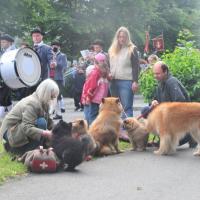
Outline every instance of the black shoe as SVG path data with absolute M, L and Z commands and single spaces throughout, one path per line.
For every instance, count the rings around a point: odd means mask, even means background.
M 78 107 L 77 106 L 74 110 L 75 111 L 77 111 L 81 108 Z
M 80 112 L 81 112 L 85 109 L 82 108 L 80 108 Z
M 65 113 L 65 109 L 63 108 L 61 108 L 61 113 Z
M 62 116 L 61 115 L 57 115 L 53 117 L 53 120 L 57 120 L 62 119 Z

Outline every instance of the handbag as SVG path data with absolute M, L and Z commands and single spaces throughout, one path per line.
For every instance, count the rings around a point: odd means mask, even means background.
M 44 149 L 43 146 L 40 146 L 39 149 L 34 149 L 36 150 L 29 151 L 24 154 L 19 158 L 18 159 L 19 162 L 23 162 L 25 166 L 27 166 L 30 171 L 32 172 L 39 173 L 43 173 L 56 172 L 58 167 L 60 163 L 59 160 L 56 155 L 52 148 Z

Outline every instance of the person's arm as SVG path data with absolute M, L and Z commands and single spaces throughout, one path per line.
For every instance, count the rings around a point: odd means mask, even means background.
M 54 59 L 54 54 L 52 48 L 46 45 L 45 48 L 46 46 L 46 51 L 48 64 L 50 67 L 51 68 L 55 68 L 56 66 L 56 61 L 55 63 L 56 59 Z
M 92 73 L 87 81 L 88 88 L 87 95 L 90 100 L 91 100 L 94 94 L 94 92 L 96 89 L 98 85 L 98 81 L 100 77 L 100 71 L 96 71 L 92 72 Z
M 132 79 L 133 83 L 132 85 L 132 89 L 134 92 L 138 90 L 138 84 L 139 68 L 139 57 L 138 55 L 137 48 L 134 48 L 134 50 L 132 54 L 131 55 L 132 74 Z
M 184 102 L 188 101 L 188 97 L 189 98 L 185 89 L 182 85 L 177 79 L 174 78 L 168 81 L 166 87 L 167 85 L 167 89 L 170 96 L 170 100 L 173 102 Z
M 56 68 L 66 70 L 67 68 L 67 59 L 65 54 L 61 54 L 60 52 L 60 55 L 57 60 L 57 64 Z
M 21 127 L 23 129 L 26 136 L 32 139 L 37 140 L 39 141 L 43 133 L 43 130 L 39 128 L 36 127 L 36 121 L 39 116 L 40 110 L 36 105 L 31 104 L 27 104 L 26 108 L 22 114 L 22 118 Z

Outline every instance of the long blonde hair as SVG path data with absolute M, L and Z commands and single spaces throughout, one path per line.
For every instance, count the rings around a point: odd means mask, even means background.
M 109 56 L 111 57 L 115 57 L 119 52 L 121 48 L 121 46 L 119 44 L 118 39 L 120 32 L 122 32 L 126 34 L 126 42 L 125 46 L 127 46 L 129 50 L 129 52 L 130 56 L 136 46 L 132 43 L 129 30 L 125 27 L 124 28 L 123 26 L 119 28 L 115 34 L 115 36 L 114 37 L 111 45 L 108 52 L 109 52 Z

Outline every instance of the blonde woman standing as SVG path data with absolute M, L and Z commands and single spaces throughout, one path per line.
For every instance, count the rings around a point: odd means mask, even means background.
M 122 118 L 131 117 L 133 116 L 133 104 L 134 94 L 138 89 L 138 82 L 139 64 L 139 60 L 137 51 L 137 47 L 133 44 L 130 38 L 130 34 L 128 29 L 125 27 L 120 27 L 117 31 L 115 35 L 112 43 L 109 49 L 109 57 L 111 77 L 112 78 L 110 86 L 111 95 L 114 96 L 119 97 L 120 99 L 125 112 L 122 117 Z

